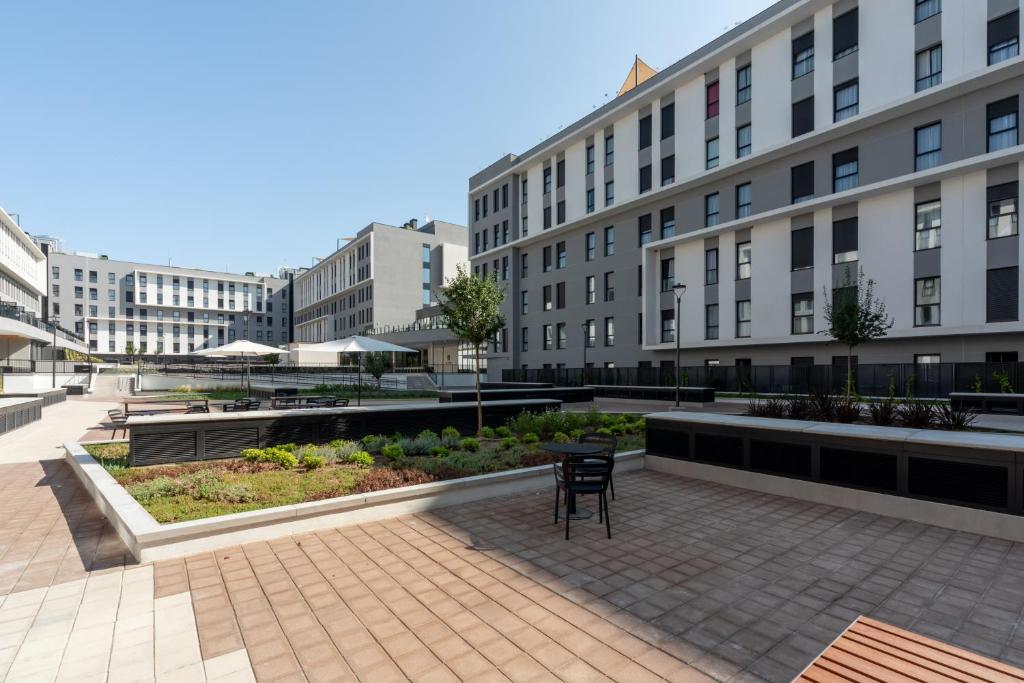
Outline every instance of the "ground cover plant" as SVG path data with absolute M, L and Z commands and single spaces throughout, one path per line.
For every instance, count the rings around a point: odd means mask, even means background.
M 537 414 L 523 413 L 499 427 L 485 427 L 479 435 L 462 434 L 452 426 L 411 434 L 369 435 L 358 441 L 337 440 L 324 444 L 286 444 L 260 449 L 247 449 L 233 459 L 138 467 L 128 466 L 129 443 L 84 444 L 85 449 L 160 523 L 176 522 L 462 477 L 559 462 L 560 456 L 542 450 L 542 442 L 571 442 L 587 431 L 617 436 L 619 452 L 644 447 L 645 418 L 631 414 L 573 413 L 551 411 Z
M 854 395 L 850 396 L 822 393 L 816 393 L 809 396 L 786 396 L 763 399 L 750 399 L 745 413 L 751 416 L 829 422 L 870 424 L 880 426 L 899 426 L 917 429 L 941 429 L 953 431 L 969 430 L 978 413 L 971 408 L 956 408 L 945 402 L 931 401 L 914 397 L 899 398 L 891 396 L 881 400 L 865 401 Z

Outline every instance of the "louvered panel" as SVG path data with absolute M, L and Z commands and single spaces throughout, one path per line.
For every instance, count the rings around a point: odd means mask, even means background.
M 203 459 L 209 459 L 238 457 L 242 450 L 249 448 L 259 448 L 259 443 L 258 428 L 245 428 L 213 430 L 204 433 L 205 445 Z
M 986 312 L 987 322 L 1014 321 L 1019 318 L 1018 267 L 1010 267 L 987 270 Z
M 695 437 L 694 450 L 694 457 L 697 461 L 736 467 L 743 467 L 743 438 L 697 433 Z
M 822 447 L 820 451 L 821 482 L 843 484 L 861 488 L 865 488 L 893 492 L 897 491 L 898 462 L 896 454 L 883 454 Z
M 908 464 L 908 489 L 911 494 L 956 503 L 1002 509 L 1009 506 L 1009 470 L 1005 467 L 972 463 L 957 462 L 917 457 L 910 457 Z
M 646 432 L 646 450 L 647 454 L 678 459 L 688 459 L 690 455 L 689 450 L 689 436 L 687 432 L 659 428 L 649 425 Z
M 810 446 L 771 441 L 750 440 L 750 466 L 752 470 L 775 474 L 796 476 L 806 478 L 811 477 L 812 471 L 811 463 L 812 455 Z
M 316 423 L 303 421 L 299 423 L 279 423 L 269 426 L 265 431 L 262 445 L 264 447 L 289 443 L 301 444 L 319 442 L 319 430 Z
M 130 453 L 131 465 L 135 466 L 190 461 L 197 459 L 196 438 L 196 432 L 178 432 L 176 433 L 157 433 L 133 435 L 131 442 Z

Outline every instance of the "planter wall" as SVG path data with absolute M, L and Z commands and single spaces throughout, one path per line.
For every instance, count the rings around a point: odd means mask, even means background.
M 485 402 L 522 399 L 554 399 L 566 403 L 593 402 L 595 394 L 594 389 L 590 387 L 533 387 L 523 388 L 481 389 L 481 400 Z M 440 403 L 457 402 L 476 402 L 476 390 L 468 389 L 444 390 L 439 392 L 438 399 Z

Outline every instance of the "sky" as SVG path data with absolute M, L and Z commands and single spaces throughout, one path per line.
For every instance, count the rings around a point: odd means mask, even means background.
M 0 203 L 28 232 L 62 237 L 66 249 L 107 254 L 110 258 L 242 272 L 275 272 L 281 266 L 305 266 L 372 221 L 400 225 L 412 217 L 466 224 L 468 177 L 508 153 L 521 153 L 614 97 L 636 54 L 656 69 L 664 68 L 771 4 L 771 0 L 538 0 L 494 1 L 216 0 L 49 0 L 45 2 L 4 2 L 0 8 L 4 52 L 0 68 Z

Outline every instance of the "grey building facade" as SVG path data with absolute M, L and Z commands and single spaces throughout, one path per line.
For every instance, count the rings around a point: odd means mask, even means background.
M 273 346 L 283 346 L 289 342 L 291 334 L 290 279 L 250 273 L 243 275 L 182 267 L 164 266 L 116 260 L 93 254 L 50 251 L 47 257 L 48 285 L 48 312 L 85 338 L 91 353 L 103 356 L 122 357 L 131 349 L 141 356 L 178 356 L 244 339 Z
M 837 0 L 783 0 L 521 155 L 508 155 L 469 179 L 470 256 L 474 273 L 497 278 L 506 290 L 506 326 L 490 349 L 489 369 L 567 367 L 601 367 L 673 364 L 678 330 L 683 365 L 827 364 L 846 352 L 823 337 L 825 301 L 862 269 L 896 321 L 887 338 L 859 349 L 861 363 L 1014 360 L 1024 348 L 1017 207 L 1022 150 L 1017 134 L 1024 65 L 1019 55 L 1020 14 L 1017 0 Z M 676 284 L 686 285 L 676 321 Z

